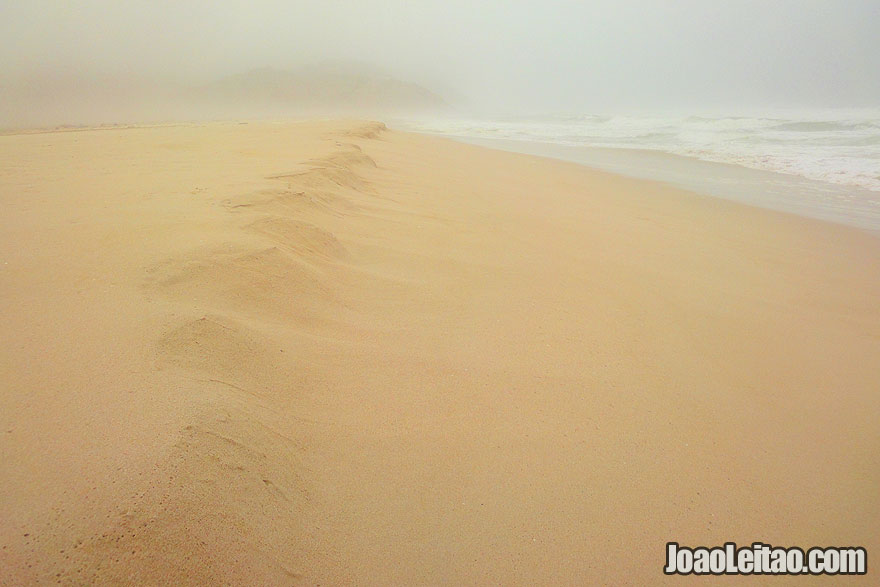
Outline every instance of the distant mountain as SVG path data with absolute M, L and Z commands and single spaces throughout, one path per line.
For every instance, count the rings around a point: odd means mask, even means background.
M 226 77 L 210 83 L 195 86 L 182 80 L 165 80 L 140 77 L 136 73 L 99 75 L 56 73 L 0 80 L 0 128 L 18 128 L 67 124 L 92 124 L 216 119 L 352 115 L 357 116 L 388 116 L 444 112 L 450 108 L 440 97 L 419 85 L 398 80 L 372 67 L 356 63 L 329 63 L 300 68 L 290 71 L 264 68 Z
M 416 84 L 402 81 L 367 66 L 345 63 L 334 63 L 305 67 L 290 71 L 267 68 L 262 68 L 227 77 L 198 88 L 194 97 L 218 105 L 253 107 L 262 111 L 287 110 L 313 112 L 354 112 L 399 113 L 444 110 L 449 107 L 442 98 L 423 87 Z

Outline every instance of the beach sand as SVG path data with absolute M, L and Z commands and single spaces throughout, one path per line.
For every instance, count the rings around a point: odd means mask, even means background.
M 682 580 L 663 576 L 666 542 L 712 546 L 729 541 L 794 546 L 859 545 L 880 553 L 880 238 L 859 230 L 747 206 L 562 162 L 393 131 L 376 122 L 326 122 L 177 125 L 0 136 L 0 329 L 0 582 L 192 584 L 655 584 Z

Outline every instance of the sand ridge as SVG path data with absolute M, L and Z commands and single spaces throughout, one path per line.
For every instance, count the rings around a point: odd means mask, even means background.
M 195 423 L 184 426 L 174 444 L 155 466 L 154 477 L 143 491 L 109 507 L 110 515 L 102 533 L 65 540 L 46 530 L 26 533 L 24 550 L 35 554 L 14 561 L 10 577 L 90 584 L 99 583 L 170 581 L 177 583 L 248 582 L 255 577 L 296 578 L 290 555 L 306 548 L 305 533 L 295 512 L 309 507 L 309 494 L 300 473 L 302 440 L 287 436 L 266 423 L 266 414 L 278 410 L 286 395 L 292 395 L 301 376 L 282 360 L 285 349 L 259 326 L 263 321 L 296 329 L 336 314 L 330 265 L 338 272 L 349 254 L 334 234 L 302 219 L 325 215 L 346 216 L 353 208 L 346 195 L 363 192 L 367 185 L 355 171 L 360 166 L 376 166 L 355 144 L 334 142 L 339 146 L 327 156 L 303 162 L 306 170 L 267 178 L 270 183 L 285 186 L 237 196 L 219 203 L 229 214 L 236 214 L 236 229 L 247 235 L 246 244 L 225 242 L 216 247 L 198 247 L 177 258 L 165 258 L 145 268 L 145 295 L 176 305 L 187 318 L 172 321 L 153 345 L 153 368 L 170 372 L 186 386 L 210 397 L 192 417 Z M 362 125 L 342 135 L 376 137 L 385 125 Z M 269 545 L 279 536 L 300 538 L 302 545 L 282 543 L 280 549 Z M 54 545 L 64 560 L 47 560 L 46 554 Z

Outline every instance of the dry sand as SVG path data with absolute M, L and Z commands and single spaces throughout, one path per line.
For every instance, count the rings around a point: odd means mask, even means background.
M 662 583 L 666 541 L 697 545 L 760 541 L 783 545 L 862 545 L 880 555 L 880 238 L 856 230 L 727 202 L 552 160 L 495 151 L 354 122 L 189 125 L 0 136 L 0 306 L 2 310 L 0 422 L 0 582 L 5 583 L 495 584 Z

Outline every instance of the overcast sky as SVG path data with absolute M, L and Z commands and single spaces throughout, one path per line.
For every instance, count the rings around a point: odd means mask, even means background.
M 454 102 L 486 112 L 590 112 L 628 109 L 646 111 L 666 109 L 694 110 L 824 106 L 875 106 L 880 104 L 880 0 L 628 0 L 567 2 L 495 0 L 391 1 L 258 1 L 249 2 L 143 1 L 0 1 L 0 73 L 5 77 L 38 72 L 155 74 L 203 80 L 260 66 L 287 68 L 320 61 L 358 59 L 378 66 L 398 77 L 423 84 Z

